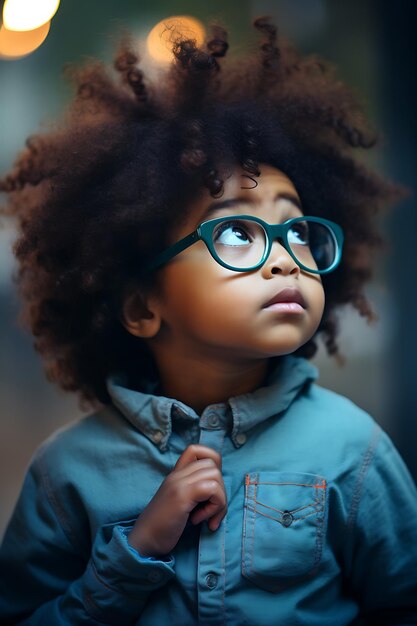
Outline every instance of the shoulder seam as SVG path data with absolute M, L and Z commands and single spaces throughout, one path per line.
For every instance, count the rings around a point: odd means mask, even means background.
M 58 521 L 62 531 L 72 547 L 77 551 L 76 541 L 74 541 L 74 537 L 70 536 L 73 534 L 69 527 L 67 529 L 68 524 L 64 523 L 64 519 L 65 515 L 54 494 L 53 491 L 50 479 L 44 459 L 43 455 L 38 457 L 38 461 L 40 469 L 41 477 L 44 483 L 46 496 L 51 507 Z
M 371 439 L 367 449 L 357 478 L 352 497 L 351 507 L 347 523 L 347 532 L 352 531 L 356 520 L 356 517 L 362 493 L 362 489 L 368 469 L 374 457 L 376 449 L 381 437 L 383 431 L 378 424 L 375 424 L 371 435 Z

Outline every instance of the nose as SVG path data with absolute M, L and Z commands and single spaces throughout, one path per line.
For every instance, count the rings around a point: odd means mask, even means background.
M 279 241 L 274 241 L 268 258 L 261 269 L 265 277 L 270 277 L 276 274 L 291 275 L 297 277 L 300 273 L 300 268 L 289 253 Z

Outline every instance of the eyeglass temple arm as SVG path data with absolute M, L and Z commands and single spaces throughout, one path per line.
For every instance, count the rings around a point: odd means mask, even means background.
M 146 266 L 146 270 L 152 270 L 156 269 L 187 248 L 200 239 L 199 229 L 197 229 L 191 233 L 168 248 L 155 257 L 152 262 L 151 262 Z

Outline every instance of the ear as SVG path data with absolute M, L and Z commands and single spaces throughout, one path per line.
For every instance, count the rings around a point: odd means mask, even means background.
M 156 297 L 150 295 L 146 297 L 138 289 L 127 294 L 124 299 L 120 319 L 121 322 L 128 332 L 135 336 L 140 337 L 145 339 L 149 339 L 156 336 L 160 329 L 161 325 L 161 317 Z

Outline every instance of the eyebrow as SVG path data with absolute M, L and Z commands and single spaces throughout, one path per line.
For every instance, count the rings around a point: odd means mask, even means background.
M 250 198 L 234 198 L 226 200 L 213 202 L 206 208 L 205 214 L 209 213 L 213 211 L 225 208 L 232 208 L 237 205 L 243 204 L 254 204 L 254 200 Z M 289 201 L 302 211 L 301 203 L 298 197 L 290 193 L 278 192 L 272 201 L 275 202 L 280 199 L 285 199 Z

